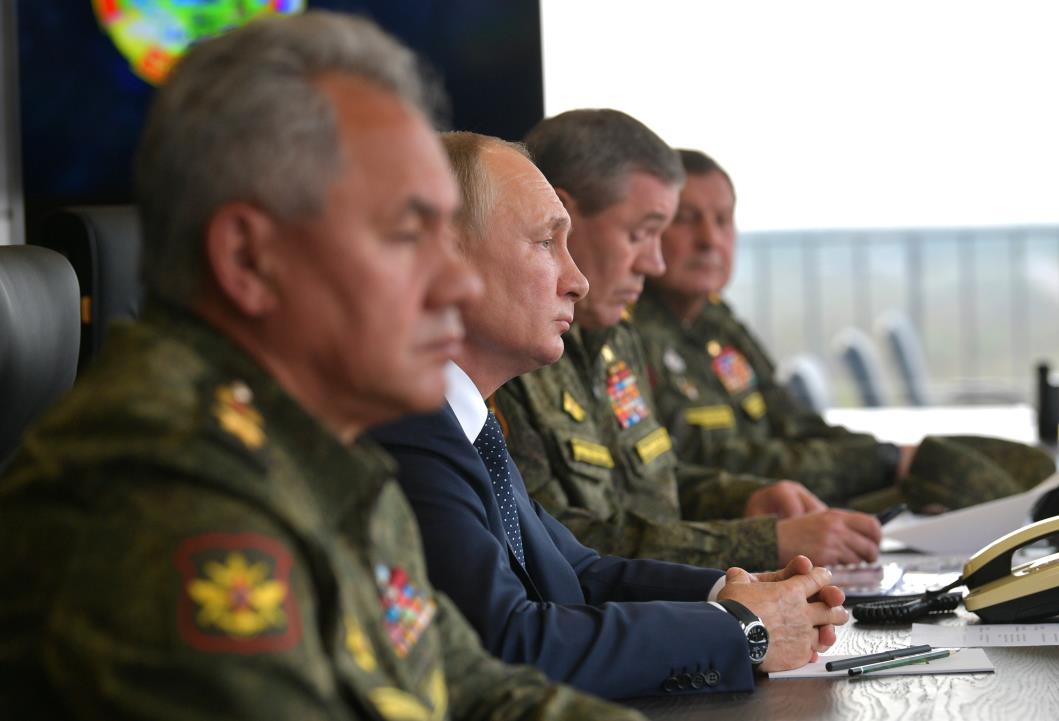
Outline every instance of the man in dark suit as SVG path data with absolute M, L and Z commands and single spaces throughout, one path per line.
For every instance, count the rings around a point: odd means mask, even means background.
M 604 557 L 579 543 L 567 529 L 531 500 L 504 444 L 501 421 L 487 410 L 485 399 L 510 378 L 559 359 L 573 316 L 573 304 L 587 293 L 587 284 L 565 248 L 570 219 L 553 190 L 519 146 L 468 133 L 455 133 L 443 138 L 462 190 L 464 206 L 457 219 L 460 249 L 486 282 L 482 300 L 465 309 L 466 349 L 449 368 L 448 404 L 439 414 L 409 418 L 374 434 L 398 460 L 400 480 L 421 525 L 431 581 L 451 595 L 493 653 L 510 662 L 533 663 L 554 678 L 608 697 L 628 697 L 666 691 L 750 691 L 754 662 L 767 671 L 801 666 L 834 641 L 833 624 L 846 622 L 842 592 L 828 584 L 829 572 L 798 556 L 783 571 L 752 576 L 739 568 L 722 571 L 663 562 Z

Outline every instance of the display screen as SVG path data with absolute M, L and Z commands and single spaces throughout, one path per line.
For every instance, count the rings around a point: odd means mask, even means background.
M 153 86 L 163 82 L 174 62 L 195 42 L 242 25 L 261 15 L 295 13 L 304 9 L 305 0 L 156 0 L 150 3 L 143 0 L 93 0 L 92 4 L 98 21 L 118 50 L 127 60 L 133 73 Z
M 543 115 L 538 0 L 224 0 L 19 0 L 17 7 L 20 118 L 23 181 L 28 223 L 45 211 L 63 205 L 131 202 L 131 160 L 152 94 L 179 53 L 197 40 L 239 25 L 263 13 L 291 13 L 319 8 L 368 16 L 417 51 L 443 84 L 451 106 L 443 119 L 444 125 L 517 139 Z

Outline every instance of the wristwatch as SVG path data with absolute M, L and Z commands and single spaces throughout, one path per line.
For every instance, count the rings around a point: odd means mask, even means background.
M 760 618 L 739 602 L 729 599 L 724 599 L 716 602 L 738 620 L 747 639 L 749 654 L 751 663 L 756 666 L 762 663 L 767 653 L 769 644 L 769 634 Z

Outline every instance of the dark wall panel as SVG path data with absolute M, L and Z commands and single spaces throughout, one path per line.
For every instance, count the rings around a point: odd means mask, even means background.
M 96 22 L 90 0 L 48 1 L 18 0 L 21 140 L 24 188 L 31 222 L 49 208 L 68 204 L 130 202 L 131 196 L 130 172 L 132 153 L 154 88 L 132 73 L 128 64 Z M 450 101 L 443 125 L 517 139 L 543 115 L 539 0 L 308 0 L 308 6 L 367 15 L 417 50 L 443 83 Z

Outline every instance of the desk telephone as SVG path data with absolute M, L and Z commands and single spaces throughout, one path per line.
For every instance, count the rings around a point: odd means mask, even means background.
M 962 600 L 966 609 L 975 613 L 985 622 L 994 623 L 1033 621 L 1059 615 L 1059 552 L 1012 567 L 1013 556 L 1019 549 L 1048 537 L 1059 535 L 1059 515 L 1031 524 L 1003 536 L 971 556 L 965 564 L 960 578 L 946 586 L 913 599 L 892 600 L 860 604 L 853 607 L 853 615 L 857 620 L 870 623 L 907 622 L 932 614 L 953 611 Z M 959 586 L 966 586 L 970 591 L 963 599 L 959 593 L 946 593 Z

